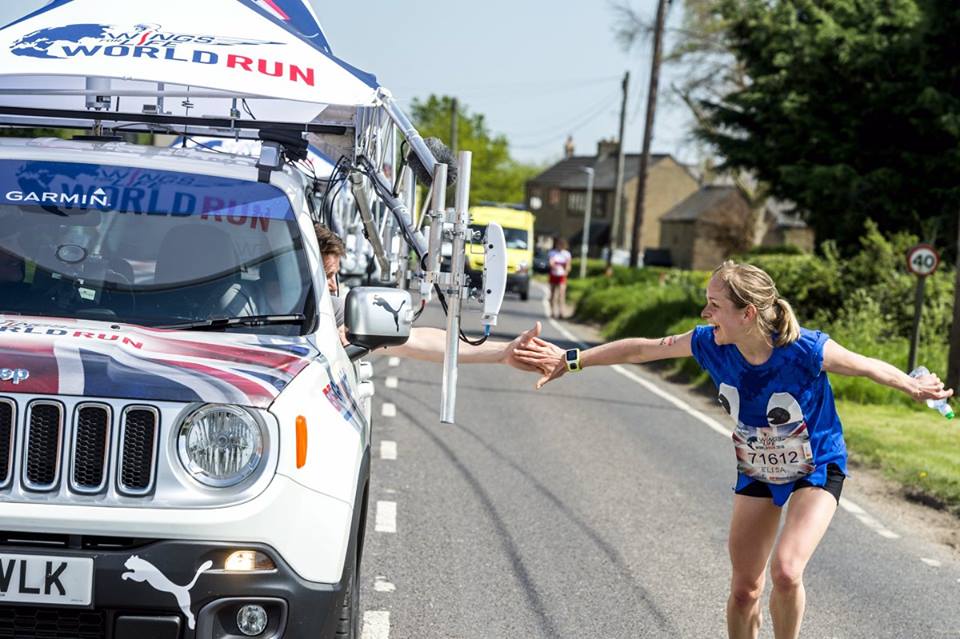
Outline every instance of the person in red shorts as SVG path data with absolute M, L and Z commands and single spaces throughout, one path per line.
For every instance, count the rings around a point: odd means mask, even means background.
M 565 301 L 567 280 L 572 264 L 572 256 L 568 248 L 568 243 L 566 239 L 558 237 L 554 239 L 554 247 L 548 254 L 550 294 L 551 317 L 562 318 L 566 316 Z

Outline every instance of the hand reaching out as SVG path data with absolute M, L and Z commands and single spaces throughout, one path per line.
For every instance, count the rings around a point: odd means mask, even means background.
M 516 357 L 522 362 L 540 371 L 544 375 L 537 381 L 537 389 L 541 388 L 547 383 L 562 376 L 567 371 L 565 359 L 565 350 L 538 337 L 535 337 L 524 346 L 517 350 Z
M 539 339 L 538 337 L 541 331 L 541 324 L 538 320 L 531 329 L 529 329 L 504 346 L 500 359 L 500 362 L 521 370 L 529 372 L 546 372 L 542 366 L 537 365 L 537 363 L 524 361 L 518 357 L 520 350 L 527 347 L 534 339 Z

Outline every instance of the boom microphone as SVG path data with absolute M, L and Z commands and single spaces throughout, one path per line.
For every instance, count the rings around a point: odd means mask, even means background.
M 457 163 L 453 152 L 437 137 L 424 138 L 424 143 L 433 155 L 437 162 L 448 165 L 447 178 L 447 185 L 451 187 L 457 180 Z M 415 176 L 417 181 L 426 186 L 432 185 L 433 175 L 423 164 L 412 148 L 407 155 L 407 161 Z

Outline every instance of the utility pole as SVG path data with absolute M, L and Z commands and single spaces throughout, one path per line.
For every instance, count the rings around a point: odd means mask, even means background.
M 581 279 L 585 279 L 588 254 L 593 194 L 594 176 L 595 170 L 591 166 L 580 169 L 587 174 L 587 183 L 585 211 L 582 236 L 579 277 Z
M 642 151 L 641 151 L 634 219 L 633 234 L 630 252 L 630 266 L 635 268 L 638 264 L 642 235 L 641 231 L 644 214 L 644 207 L 645 189 L 649 162 L 650 148 L 653 130 L 659 81 L 659 71 L 661 60 L 662 41 L 667 4 L 671 0 L 658 0 L 658 4 L 654 34 L 653 53 L 647 103 Z
M 451 134 L 450 132 L 451 148 L 452 154 L 456 156 L 458 149 L 458 102 L 457 98 L 453 98 L 451 104 Z
M 624 164 L 624 131 L 630 71 L 624 73 L 622 84 L 622 99 L 619 123 L 618 142 L 618 151 L 616 167 L 615 195 L 612 225 L 610 229 L 607 253 L 607 267 L 612 264 L 613 249 L 621 247 L 622 243 L 620 228 L 622 211 Z
M 958 216 L 958 233 L 955 262 L 955 294 L 953 312 L 953 320 L 950 333 L 950 338 L 946 377 L 946 384 L 948 388 L 953 388 L 956 392 L 960 393 L 960 356 L 960 216 Z

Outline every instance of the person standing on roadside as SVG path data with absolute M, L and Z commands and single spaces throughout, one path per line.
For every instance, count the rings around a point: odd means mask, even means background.
M 659 339 L 627 338 L 584 350 L 564 350 L 538 338 L 518 350 L 517 357 L 531 366 L 553 366 L 538 382 L 538 388 L 570 371 L 578 371 L 587 366 L 636 363 L 692 356 L 718 386 L 719 401 L 734 423 L 733 440 L 738 469 L 728 547 L 733 572 L 726 610 L 728 634 L 731 639 L 757 639 L 761 623 L 760 603 L 768 561 L 772 585 L 770 609 L 775 639 L 797 639 L 807 600 L 802 575 L 836 511 L 846 473 L 847 452 L 827 373 L 863 377 L 906 393 L 918 401 L 952 396 L 935 373 L 913 378 L 888 363 L 847 350 L 823 332 L 800 327 L 789 303 L 779 295 L 771 277 L 758 267 L 727 261 L 715 270 L 706 291 L 707 303 L 700 316 L 708 323 L 683 334 Z M 783 506 L 789 502 L 782 528 L 778 534 Z
M 553 249 L 548 254 L 550 297 L 551 316 L 559 319 L 566 316 L 565 302 L 567 281 L 572 265 L 572 255 L 568 249 L 569 245 L 566 239 L 558 237 L 554 239 Z

